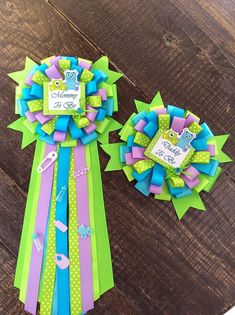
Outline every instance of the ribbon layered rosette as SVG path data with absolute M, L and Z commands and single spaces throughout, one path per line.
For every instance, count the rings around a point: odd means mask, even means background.
M 82 314 L 93 308 L 95 302 L 104 292 L 113 287 L 113 275 L 103 197 L 99 158 L 97 147 L 97 140 L 104 144 L 108 142 L 109 131 L 120 129 L 121 125 L 112 118 L 113 113 L 118 110 L 117 90 L 114 82 L 122 76 L 118 73 L 108 69 L 108 57 L 103 57 L 94 63 L 80 58 L 57 56 L 42 60 L 39 65 L 27 57 L 24 71 L 12 73 L 9 76 L 18 83 L 16 90 L 15 113 L 22 116 L 8 127 L 23 132 L 22 149 L 36 140 L 36 146 L 26 206 L 24 222 L 15 278 L 15 286 L 20 289 L 20 300 L 25 303 L 25 310 L 36 315 L 37 302 L 40 301 L 40 315 L 56 314 Z
M 135 188 L 145 196 L 153 194 L 155 199 L 162 200 L 172 201 L 179 219 L 181 219 L 186 212 L 190 207 L 202 210 L 206 210 L 200 196 L 202 190 L 209 192 L 217 179 L 221 172 L 219 165 L 220 162 L 228 162 L 232 160 L 221 150 L 229 135 L 214 136 L 211 130 L 205 122 L 201 123 L 199 118 L 191 112 L 175 106 L 169 105 L 165 108 L 159 92 L 157 93 L 150 105 L 139 101 L 135 101 L 137 112 L 132 114 L 119 133 L 122 142 L 114 144 L 105 144 L 102 146 L 105 152 L 111 156 L 111 158 L 106 168 L 106 171 L 119 170 L 123 170 L 126 176 L 129 181 L 136 180 Z

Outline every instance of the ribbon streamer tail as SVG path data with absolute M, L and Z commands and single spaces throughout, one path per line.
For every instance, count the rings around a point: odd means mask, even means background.
M 80 259 L 81 277 L 82 303 L 82 308 L 83 314 L 94 307 L 93 287 L 92 276 L 92 267 L 91 248 L 91 244 L 90 237 L 87 236 L 85 239 L 79 238 Z M 76 194 L 78 209 L 78 227 L 82 224 L 89 227 L 90 225 L 89 213 L 88 190 L 87 176 L 85 173 L 84 175 L 76 177 Z M 81 144 L 74 148 L 75 166 L 76 170 L 87 170 L 87 166 L 86 159 L 85 150 L 84 146 Z
M 39 286 L 40 281 L 41 269 L 43 254 L 43 247 L 45 235 L 47 220 L 50 204 L 51 192 L 53 177 L 54 164 L 53 164 L 45 170 L 42 175 L 38 205 L 36 220 L 34 230 L 34 234 L 36 238 L 36 241 L 40 242 L 42 247 L 35 245 L 36 243 L 35 241 L 33 245 L 32 249 L 28 282 L 26 298 L 25 306 L 25 310 L 33 314 L 36 314 Z M 47 144 L 45 152 L 45 157 L 50 153 L 56 150 L 56 146 Z

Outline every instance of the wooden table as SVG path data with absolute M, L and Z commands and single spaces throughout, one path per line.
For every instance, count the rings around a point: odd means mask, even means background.
M 159 89 L 165 102 L 188 108 L 208 123 L 216 134 L 230 133 L 231 137 L 224 149 L 233 158 L 235 151 L 234 134 L 235 96 L 234 90 L 235 76 L 235 4 L 233 0 L 80 0 L 36 0 L 2 0 L 0 4 L 1 83 L 1 132 L 0 199 L 1 204 L 0 237 L 0 315 L 24 314 L 23 306 L 18 300 L 18 291 L 12 287 L 27 191 L 34 149 L 32 145 L 20 151 L 21 135 L 5 128 L 14 118 L 14 83 L 5 74 L 23 68 L 26 55 L 37 61 L 49 55 L 73 55 L 95 60 L 104 54 L 109 56 L 112 66 L 125 74 L 118 84 L 119 91 L 120 111 L 115 117 L 123 124 L 134 110 L 134 99 L 149 101 Z M 201 194 L 207 209 L 204 213 L 191 209 L 180 223 L 177 219 L 172 205 L 142 196 L 127 181 L 123 172 L 103 173 L 104 191 L 116 286 L 99 300 L 91 314 L 125 314 L 212 315 L 224 313 L 235 304 L 234 249 L 235 166 L 231 163 L 223 166 L 223 172 L 210 194 Z M 109 158 L 100 151 L 102 170 Z M 118 138 L 112 134 L 111 142 Z

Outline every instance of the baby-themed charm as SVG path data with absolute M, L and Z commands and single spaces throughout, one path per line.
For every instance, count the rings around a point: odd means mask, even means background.
M 8 75 L 17 83 L 16 90 L 15 113 L 20 115 L 8 128 L 23 132 L 22 149 L 36 141 L 34 158 L 25 212 L 25 217 L 15 277 L 15 287 L 20 289 L 20 300 L 25 302 L 24 310 L 33 315 L 39 314 L 85 314 L 94 307 L 94 301 L 114 286 L 111 257 L 106 220 L 98 147 L 98 143 L 107 143 L 110 132 L 120 129 L 121 125 L 112 116 L 118 109 L 118 96 L 116 82 L 122 75 L 115 71 L 109 69 L 109 59 L 104 56 L 94 62 L 86 59 L 68 56 L 52 56 L 38 62 L 26 58 L 25 69 Z M 40 311 L 36 308 L 40 303 Z M 94 238 L 89 237 L 94 232 Z
M 55 261 L 58 267 L 63 270 L 69 267 L 70 263 L 69 259 L 64 255 L 62 254 L 56 254 L 55 259 Z
M 129 181 L 136 181 L 135 188 L 142 194 L 146 196 L 153 194 L 155 199 L 162 200 L 172 201 L 178 217 L 180 220 L 190 207 L 202 210 L 206 210 L 200 196 L 201 191 L 210 191 L 219 175 L 221 173 L 220 162 L 228 162 L 232 160 L 222 151 L 222 147 L 229 135 L 214 136 L 208 125 L 204 122 L 200 123 L 200 119 L 190 111 L 171 105 L 164 106 L 160 93 L 158 92 L 150 105 L 141 101 L 135 101 L 137 113 L 133 113 L 124 125 L 119 134 L 122 142 L 115 144 L 105 144 L 101 147 L 112 157 L 106 168 L 107 171 L 122 169 Z
M 84 239 L 88 236 L 91 236 L 92 235 L 92 231 L 90 227 L 88 227 L 90 226 L 86 227 L 82 224 L 78 229 L 78 233 L 79 233 L 82 239 Z

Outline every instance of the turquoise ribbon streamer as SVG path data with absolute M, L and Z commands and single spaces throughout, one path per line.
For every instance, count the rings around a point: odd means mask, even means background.
M 61 269 L 57 266 L 56 268 L 57 290 L 58 315 L 70 315 L 70 300 L 69 277 L 69 268 Z M 70 157 L 71 149 L 68 147 L 61 147 L 59 152 L 58 165 L 57 182 L 56 193 L 57 197 L 62 187 L 68 187 L 68 181 L 70 161 Z M 56 228 L 56 254 L 62 254 L 68 257 L 68 236 L 67 232 L 63 232 Z M 68 227 L 67 216 L 67 211 L 68 197 L 66 193 L 61 200 L 56 202 L 56 220 L 60 221 Z

